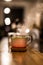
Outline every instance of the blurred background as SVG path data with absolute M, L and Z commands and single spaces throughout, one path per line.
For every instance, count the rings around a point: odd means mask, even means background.
M 43 65 L 43 0 L 0 0 L 0 65 Z M 21 51 L 19 52 L 12 52 L 14 53 L 11 52 L 12 50 L 15 51 Z M 16 50 L 13 50 L 14 48 Z
M 1 41 L 3 37 L 8 37 L 8 33 L 10 32 L 14 33 L 13 32 L 15 33 L 20 32 L 22 36 L 23 35 L 25 34 L 26 36 L 26 34 L 30 35 L 28 34 L 32 35 L 32 39 L 36 41 L 34 42 L 33 40 L 32 42 L 34 49 L 36 46 L 36 49 L 42 52 L 43 52 L 43 0 L 0 0 L 0 39 Z M 32 33 L 29 33 L 30 32 Z M 37 48 L 37 46 L 38 46 L 38 47 Z

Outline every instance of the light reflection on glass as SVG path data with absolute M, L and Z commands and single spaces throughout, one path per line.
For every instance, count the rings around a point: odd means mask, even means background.
M 31 31 L 28 29 L 26 29 L 25 32 L 28 33 Z

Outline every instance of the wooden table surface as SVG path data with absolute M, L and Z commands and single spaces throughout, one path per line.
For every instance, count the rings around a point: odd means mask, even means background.
M 1 43 L 0 48 L 1 48 L 0 53 L 0 65 L 43 65 L 43 53 L 37 52 L 39 51 L 35 51 L 34 49 L 27 48 L 27 51 L 25 52 L 8 52 L 8 44 L 6 43 Z

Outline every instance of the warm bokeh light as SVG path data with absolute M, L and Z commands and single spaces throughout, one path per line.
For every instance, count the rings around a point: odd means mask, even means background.
M 13 1 L 11 0 L 3 0 L 7 2 Z
M 16 24 L 14 23 L 12 23 L 11 28 L 14 29 L 16 28 Z
M 40 27 L 40 25 L 41 13 L 37 12 L 36 15 L 36 20 L 35 24 L 39 27 Z
M 9 9 L 8 7 L 4 9 L 4 13 L 7 14 L 9 14 L 11 10 L 10 11 L 10 7 Z
M 11 22 L 10 18 L 5 18 L 4 23 L 5 21 L 5 25 L 10 25 L 11 23 Z

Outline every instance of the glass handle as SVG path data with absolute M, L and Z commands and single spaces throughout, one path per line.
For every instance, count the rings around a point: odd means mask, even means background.
M 31 36 L 28 36 L 27 39 L 27 45 L 29 45 L 32 41 Z

